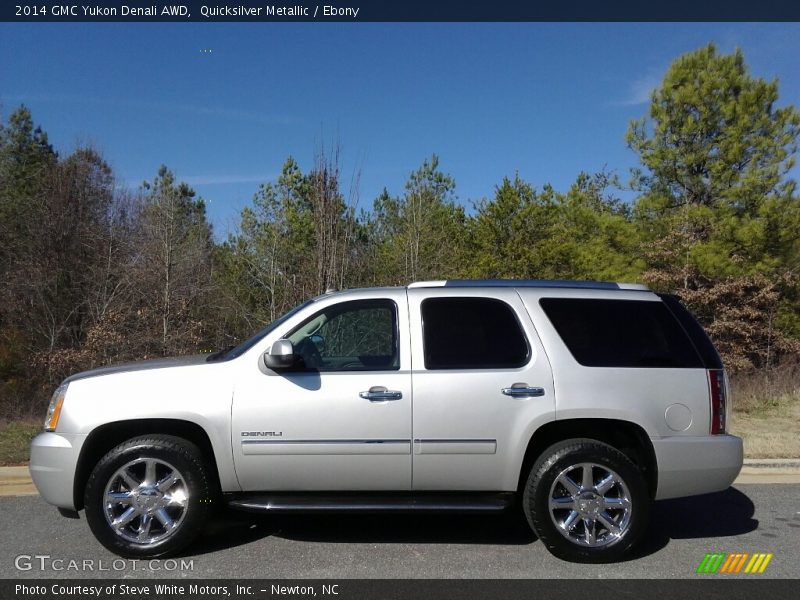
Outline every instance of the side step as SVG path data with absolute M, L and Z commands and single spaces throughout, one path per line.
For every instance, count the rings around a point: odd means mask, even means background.
M 502 511 L 514 503 L 514 493 L 414 494 L 358 495 L 261 493 L 239 495 L 228 500 L 228 506 L 234 509 L 250 512 L 291 513 L 312 512 L 430 512 L 445 511 L 468 512 Z

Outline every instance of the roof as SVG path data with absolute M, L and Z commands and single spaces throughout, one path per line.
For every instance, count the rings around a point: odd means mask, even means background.
M 451 287 L 467 288 L 474 287 L 515 287 L 564 288 L 591 289 L 610 290 L 632 290 L 649 291 L 648 287 L 642 284 L 617 282 L 574 280 L 522 280 L 500 279 L 469 280 L 465 279 L 457 279 L 453 280 L 425 281 L 411 283 L 408 288 Z

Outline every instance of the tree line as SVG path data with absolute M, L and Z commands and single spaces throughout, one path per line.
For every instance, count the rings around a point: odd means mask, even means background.
M 24 105 L 0 125 L 0 419 L 37 415 L 56 383 L 71 372 L 120 361 L 213 350 L 237 343 L 302 300 L 331 288 L 405 284 L 417 280 L 457 278 L 540 278 L 642 281 L 656 290 L 678 294 L 701 320 L 734 372 L 769 368 L 800 357 L 800 199 L 790 172 L 795 163 L 800 115 L 793 105 L 778 106 L 778 83 L 750 75 L 740 50 L 726 56 L 710 45 L 676 58 L 652 96 L 647 114 L 630 124 L 625 140 L 641 161 L 627 185 L 636 192 L 633 201 L 620 201 L 621 179 L 614 173 L 580 173 L 567 189 L 539 188 L 514 174 L 497 183 L 493 198 L 481 199 L 468 210 L 456 199 L 456 183 L 433 154 L 410 174 L 400 194 L 384 190 L 367 210 L 358 210 L 357 181 L 344 182 L 337 147 L 320 149 L 307 173 L 290 156 L 276 180 L 262 184 L 241 214 L 237 232 L 216 243 L 202 198 L 164 166 L 135 192 L 117 185 L 112 169 L 98 152 L 85 146 L 61 157 Z

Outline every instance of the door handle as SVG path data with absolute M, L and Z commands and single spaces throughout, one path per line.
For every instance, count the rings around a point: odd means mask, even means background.
M 396 400 L 402 399 L 402 392 L 389 390 L 385 387 L 381 386 L 373 386 L 367 391 L 359 392 L 359 396 L 372 402 L 378 402 Z
M 501 392 L 505 395 L 512 397 L 537 397 L 544 396 L 545 392 L 544 388 L 538 387 L 532 387 L 524 383 L 515 383 L 510 387 L 502 388 Z

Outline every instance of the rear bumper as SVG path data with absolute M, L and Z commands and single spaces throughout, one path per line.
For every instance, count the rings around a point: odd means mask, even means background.
M 74 481 L 79 454 L 86 435 L 46 432 L 40 434 L 33 439 L 31 447 L 30 471 L 33 482 L 44 500 L 62 509 L 74 510 Z
M 741 438 L 729 435 L 710 435 L 706 436 L 676 436 L 652 440 L 658 466 L 658 482 L 656 499 L 665 499 L 709 493 L 727 489 L 739 474 L 743 461 L 743 448 Z

